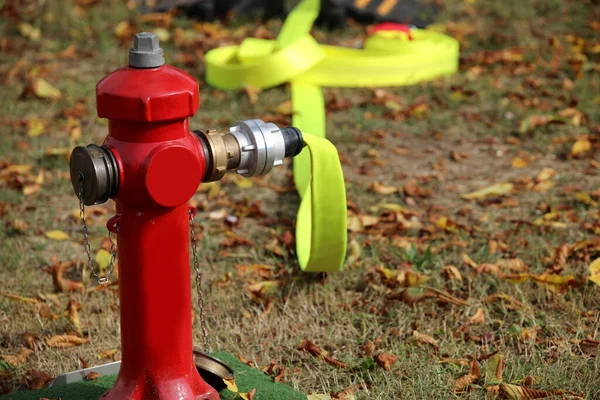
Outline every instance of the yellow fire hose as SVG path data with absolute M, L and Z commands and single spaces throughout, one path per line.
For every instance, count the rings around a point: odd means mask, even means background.
M 344 263 L 347 239 L 347 213 L 344 180 L 340 161 L 335 146 L 326 139 L 326 122 L 324 102 L 321 87 L 372 87 L 408 85 L 456 72 L 458 65 L 459 44 L 456 40 L 437 32 L 425 30 L 410 30 L 412 41 L 393 32 L 381 32 L 368 37 L 362 50 L 318 44 L 310 34 L 310 30 L 319 12 L 320 0 L 303 0 L 288 16 L 277 39 L 271 40 L 248 38 L 239 46 L 230 46 L 214 49 L 206 54 L 206 80 L 212 86 L 226 90 L 236 90 L 246 86 L 264 89 L 290 82 L 292 90 L 293 125 L 303 131 L 306 147 L 294 160 L 294 177 L 296 187 L 302 200 L 298 211 L 296 227 L 296 244 L 298 261 L 303 271 L 322 272 L 335 272 L 340 270 Z

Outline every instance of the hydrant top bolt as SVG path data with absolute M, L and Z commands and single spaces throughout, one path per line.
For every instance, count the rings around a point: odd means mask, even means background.
M 162 48 L 160 48 L 158 37 L 156 34 L 149 32 L 143 32 L 135 34 L 134 45 L 129 52 L 129 66 L 136 68 L 154 68 L 159 67 L 165 64 L 164 56 L 164 52 Z

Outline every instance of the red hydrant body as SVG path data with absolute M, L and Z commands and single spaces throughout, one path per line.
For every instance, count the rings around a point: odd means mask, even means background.
M 193 362 L 189 243 L 190 238 L 188 207 L 187 203 L 196 191 L 205 173 L 205 156 L 200 143 L 189 131 L 187 118 L 195 113 L 199 105 L 198 84 L 193 77 L 173 67 L 164 65 L 156 68 L 140 68 L 124 67 L 106 76 L 97 85 L 97 105 L 99 117 L 109 118 L 109 135 L 103 144 L 113 152 L 118 168 L 117 217 L 112 220 L 118 229 L 118 245 L 121 322 L 122 364 L 115 386 L 103 395 L 104 400 L 219 400 L 217 392 L 201 379 Z

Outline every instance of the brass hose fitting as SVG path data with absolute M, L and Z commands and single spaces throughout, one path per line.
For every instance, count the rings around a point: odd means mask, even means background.
M 228 133 L 220 133 L 215 130 L 196 131 L 194 132 L 201 141 L 206 160 L 206 171 L 202 182 L 210 182 L 220 180 L 228 170 L 236 170 L 238 174 L 247 177 L 265 175 L 275 166 L 282 164 L 285 157 L 292 157 L 300 153 L 304 145 L 302 134 L 297 128 L 290 127 L 280 129 L 274 124 L 256 120 L 239 121 L 235 126 L 231 127 Z

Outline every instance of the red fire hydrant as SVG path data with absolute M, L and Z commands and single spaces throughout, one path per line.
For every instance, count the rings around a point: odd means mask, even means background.
M 138 33 L 129 56 L 129 66 L 118 69 L 102 79 L 96 86 L 98 116 L 109 120 L 109 134 L 102 146 L 91 145 L 74 149 L 71 158 L 71 177 L 75 192 L 84 205 L 103 203 L 112 197 L 116 202 L 117 215 L 109 221 L 111 231 L 118 232 L 118 247 L 121 323 L 122 364 L 115 386 L 103 395 L 102 399 L 119 400 L 219 400 L 218 393 L 199 376 L 193 360 L 189 243 L 190 200 L 201 182 L 219 180 L 228 169 L 246 176 L 263 175 L 282 162 L 283 158 L 298 154 L 303 146 L 302 134 L 295 128 L 282 128 L 256 120 L 240 122 L 225 134 L 214 131 L 189 132 L 188 120 L 199 108 L 198 82 L 185 72 L 164 64 L 164 56 L 155 34 Z

